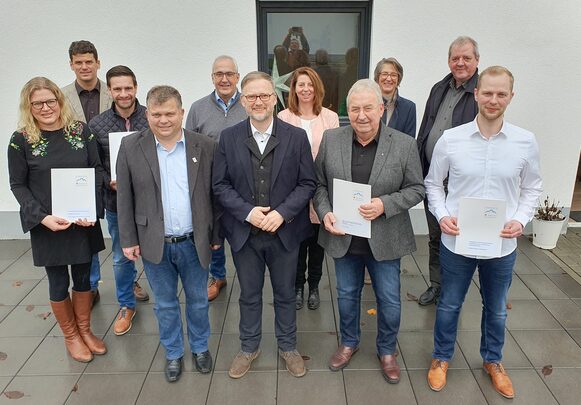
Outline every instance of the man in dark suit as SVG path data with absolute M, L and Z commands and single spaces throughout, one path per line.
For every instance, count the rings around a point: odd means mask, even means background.
M 308 203 L 314 193 L 316 185 L 315 174 L 309 142 L 304 130 L 294 127 L 272 116 L 276 102 L 276 95 L 271 77 L 261 72 L 251 72 L 242 79 L 242 104 L 250 118 L 222 132 L 214 162 L 213 177 L 213 189 L 216 197 L 224 209 L 222 228 L 231 248 L 241 288 L 240 299 L 240 331 L 241 349 L 232 363 L 228 374 L 233 378 L 241 378 L 250 368 L 251 363 L 260 353 L 262 302 L 265 266 L 268 266 L 274 294 L 275 329 L 280 355 L 286 362 L 287 370 L 295 377 L 305 376 L 306 370 L 303 359 L 296 349 L 296 317 L 294 287 L 300 242 L 310 236 L 311 228 L 308 212 Z
M 337 283 L 337 292 L 340 321 L 341 344 L 329 360 L 329 368 L 335 372 L 347 366 L 352 356 L 358 350 L 361 338 L 360 317 L 362 292 L 365 267 L 369 271 L 377 302 L 377 351 L 384 378 L 390 383 L 399 383 L 400 369 L 396 359 L 396 342 L 400 324 L 401 311 L 400 296 L 400 258 L 416 250 L 413 230 L 408 210 L 423 200 L 425 192 L 417 148 L 414 138 L 386 126 L 381 121 L 384 108 L 381 91 L 377 83 L 369 79 L 361 79 L 352 86 L 347 97 L 347 107 L 350 125 L 326 131 L 315 162 L 316 166 L 318 185 L 314 199 L 315 209 L 322 223 L 319 232 L 319 243 L 334 260 Z M 371 222 L 371 238 L 366 238 L 345 234 L 337 222 L 334 210 L 334 179 L 371 185 L 371 201 L 359 205 L 358 212 L 363 219 Z M 353 199 L 349 194 L 340 199 Z
M 161 342 L 166 351 L 165 375 L 169 382 L 178 381 L 182 371 L 184 348 L 180 306 L 177 295 L 178 276 L 181 280 L 186 298 L 186 318 L 189 343 L 196 369 L 203 373 L 210 373 L 212 365 L 212 358 L 207 348 L 210 331 L 206 282 L 212 249 L 217 249 L 221 244 L 217 223 L 219 214 L 214 206 L 211 189 L 211 171 L 216 143 L 206 136 L 182 129 L 183 113 L 181 97 L 177 90 L 169 86 L 155 86 L 147 93 L 147 117 L 150 128 L 123 138 L 117 162 L 118 223 L 123 254 L 131 260 L 136 260 L 142 255 L 145 271 L 156 302 L 154 308 L 158 323 Z

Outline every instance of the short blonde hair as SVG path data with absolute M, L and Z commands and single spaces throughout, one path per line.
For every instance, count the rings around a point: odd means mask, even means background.
M 505 67 L 496 65 L 485 68 L 480 74 L 478 78 L 477 84 L 476 88 L 480 88 L 481 84 L 482 78 L 488 75 L 493 76 L 497 76 L 505 74 L 509 77 L 510 81 L 510 86 L 511 92 L 513 89 L 514 81 L 514 77 L 512 73 Z
M 34 77 L 25 84 L 21 91 L 20 97 L 18 130 L 24 134 L 28 142 L 32 144 L 37 143 L 41 137 L 41 129 L 36 120 L 32 114 L 30 100 L 33 93 L 39 90 L 45 89 L 53 93 L 60 107 L 60 114 L 59 118 L 64 129 L 68 129 L 76 123 L 71 107 L 59 87 L 52 81 L 44 77 Z

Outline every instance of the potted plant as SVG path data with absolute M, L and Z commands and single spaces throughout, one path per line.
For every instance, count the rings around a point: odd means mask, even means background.
M 536 210 L 533 220 L 533 245 L 543 249 L 551 249 L 555 248 L 565 220 L 565 216 L 562 212 L 563 207 L 561 207 L 559 202 L 556 203 L 547 196 L 544 200 L 540 202 Z

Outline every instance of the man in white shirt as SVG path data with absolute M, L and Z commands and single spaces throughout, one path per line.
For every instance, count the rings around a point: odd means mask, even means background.
M 479 269 L 480 288 L 483 304 L 481 341 L 480 352 L 484 362 L 483 368 L 491 377 L 494 389 L 506 398 L 514 398 L 514 390 L 511 381 L 501 363 L 507 312 L 506 303 L 516 257 L 517 237 L 521 235 L 524 227 L 532 218 L 537 201 L 542 191 L 542 181 L 540 175 L 538 148 L 534 134 L 504 121 L 504 113 L 513 96 L 513 76 L 509 70 L 500 66 L 491 66 L 481 73 L 474 93 L 479 112 L 474 121 L 446 131 L 435 146 L 429 173 L 425 180 L 430 210 L 439 222 L 442 233 L 440 256 L 442 275 L 442 293 L 438 303 L 434 331 L 434 349 L 432 362 L 428 375 L 428 383 L 432 390 L 439 391 L 445 386 L 448 363 L 452 359 L 460 311 L 475 269 Z M 457 224 L 458 206 L 462 197 L 506 200 L 506 221 L 500 235 L 503 239 L 501 256 L 494 258 L 470 257 L 454 253 L 456 236 L 462 233 Z M 446 198 L 443 182 L 448 176 L 448 194 Z

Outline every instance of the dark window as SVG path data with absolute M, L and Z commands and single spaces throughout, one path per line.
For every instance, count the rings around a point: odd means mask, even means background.
M 301 66 L 310 66 L 318 72 L 325 86 L 324 106 L 338 113 L 340 117 L 347 117 L 345 101 L 348 90 L 355 81 L 369 76 L 370 39 L 371 25 L 371 1 L 311 1 L 263 1 L 257 0 L 258 28 L 258 69 L 274 76 L 277 85 L 278 109 L 284 109 L 292 71 Z

